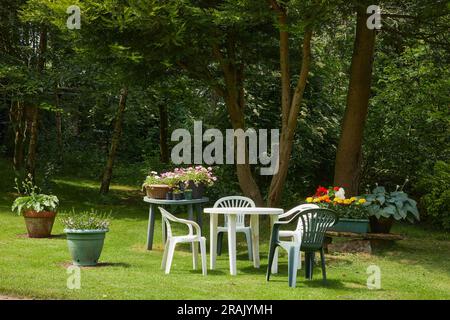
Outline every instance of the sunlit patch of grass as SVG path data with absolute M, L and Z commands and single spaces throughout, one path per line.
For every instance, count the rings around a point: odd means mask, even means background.
M 75 180 L 73 179 L 69 180 L 65 179 L 58 178 L 60 179 L 53 179 L 52 181 L 57 184 L 59 185 L 63 185 L 81 188 L 86 189 L 94 189 L 99 190 L 100 186 L 100 182 L 96 182 L 91 180 L 77 179 Z M 110 186 L 110 190 L 125 191 L 136 191 L 139 189 L 138 188 L 134 186 L 117 184 L 114 184 Z

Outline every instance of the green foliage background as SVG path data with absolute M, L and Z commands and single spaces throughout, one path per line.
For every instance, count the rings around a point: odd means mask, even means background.
M 224 103 L 211 89 L 211 83 L 199 77 L 207 63 L 214 81 L 223 81 L 211 56 L 210 45 L 222 41 L 228 31 L 233 30 L 239 35 L 238 61 L 246 64 L 245 82 L 246 98 L 246 127 L 279 128 L 280 81 L 278 58 L 278 37 L 273 14 L 264 2 L 246 1 L 96 1 L 4 0 L 0 9 L 1 54 L 0 59 L 0 151 L 3 157 L 11 158 L 14 147 L 14 129 L 9 120 L 9 110 L 16 101 L 39 104 L 40 118 L 38 173 L 48 180 L 55 175 L 100 178 L 107 155 L 120 88 L 125 82 L 129 88 L 122 138 L 113 174 L 114 181 L 140 186 L 147 172 L 171 169 L 173 165 L 159 162 L 159 105 L 166 105 L 169 113 L 169 135 L 176 128 L 192 129 L 194 120 L 202 120 L 205 128 L 228 129 L 230 124 Z M 448 179 L 444 168 L 450 164 L 450 57 L 448 8 L 443 2 L 416 1 L 383 1 L 385 11 L 420 17 L 414 20 L 386 18 L 378 35 L 369 113 L 365 131 L 361 193 L 376 182 L 394 188 L 408 177 L 410 182 L 405 188 L 417 201 L 423 196 L 422 209 L 443 227 L 449 228 L 447 199 Z M 296 81 L 300 60 L 299 48 L 305 21 L 313 20 L 316 26 L 312 44 L 312 66 L 303 104 L 301 108 L 288 177 L 284 190 L 283 206 L 289 207 L 299 203 L 319 185 L 331 185 L 333 180 L 334 160 L 347 93 L 355 24 L 354 9 L 361 1 L 322 1 L 319 6 L 311 1 L 291 1 L 290 6 L 292 83 Z M 36 60 L 36 39 L 20 42 L 24 32 L 33 35 L 44 24 L 50 34 L 44 75 L 38 75 L 30 65 Z M 219 182 L 207 192 L 211 198 L 240 193 L 233 165 L 216 166 Z M 55 87 L 60 87 L 63 135 L 63 158 L 55 137 Z M 82 10 L 82 28 L 69 32 L 65 26 L 67 5 L 78 4 Z M 193 64 L 198 67 L 198 74 L 187 73 L 176 61 Z M 266 191 L 271 178 L 255 175 L 261 190 Z

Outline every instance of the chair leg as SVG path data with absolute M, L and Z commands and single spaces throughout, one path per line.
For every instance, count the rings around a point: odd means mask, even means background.
M 325 249 L 321 248 L 320 253 L 321 261 L 322 273 L 323 277 L 323 281 L 326 282 L 327 278 L 326 280 L 326 270 L 325 257 L 324 250 Z
M 193 263 L 193 269 L 196 270 L 198 266 L 198 247 L 197 242 L 192 242 L 191 247 L 192 247 Z
M 223 238 L 224 233 L 222 232 L 218 232 L 217 235 L 217 255 L 220 256 L 222 252 Z
M 305 252 L 305 278 L 309 280 L 312 280 L 313 276 L 314 260 L 314 252 Z
M 288 275 L 289 287 L 295 288 L 296 286 L 296 281 L 298 266 L 299 257 L 300 245 L 293 245 L 295 246 L 290 247 L 288 254 Z
M 276 251 L 277 245 L 273 242 L 271 242 L 270 245 L 268 261 L 268 264 L 266 276 L 266 280 L 269 281 L 271 273 L 272 266 L 275 254 L 275 249 Z
M 167 259 L 169 248 L 169 241 L 167 241 L 165 245 L 165 247 L 162 260 L 161 269 L 163 269 L 164 270 L 166 266 Z
M 302 253 L 303 252 L 299 251 L 299 256 L 298 265 L 298 269 L 301 269 L 302 261 Z
M 253 260 L 252 243 L 252 233 L 251 229 L 247 229 L 245 232 L 246 239 L 248 248 L 248 253 L 249 261 L 251 261 Z
M 301 269 L 302 259 L 301 260 L 302 256 L 302 252 L 300 250 L 299 254 L 298 267 L 298 269 Z M 298 243 L 301 243 L 301 239 L 296 235 L 294 235 L 293 240 Z
M 176 243 L 175 241 L 169 240 L 169 247 L 166 265 L 165 269 L 165 273 L 168 274 L 170 273 L 171 266 L 173 259 Z
M 207 274 L 207 264 L 206 247 L 206 240 L 202 238 L 201 240 L 200 238 L 200 248 L 202 267 L 202 273 L 205 277 Z

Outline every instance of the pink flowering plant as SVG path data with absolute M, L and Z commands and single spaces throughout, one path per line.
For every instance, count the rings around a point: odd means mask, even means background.
M 217 177 L 213 175 L 211 167 L 206 168 L 200 165 L 195 167 L 190 167 L 186 169 L 183 169 L 182 179 L 186 186 L 190 183 L 188 182 L 191 181 L 197 186 L 202 183 L 208 186 L 212 186 L 217 180 Z
M 161 174 L 162 181 L 172 189 L 174 190 L 178 190 L 179 188 L 180 182 L 184 181 L 182 179 L 183 171 L 177 168 L 172 172 L 165 172 Z
M 207 168 L 200 166 L 185 168 L 176 168 L 172 171 L 164 172 L 158 175 L 158 173 L 152 170 L 146 178 L 143 184 L 143 188 L 150 185 L 157 184 L 163 184 L 168 186 L 175 191 L 179 189 L 181 182 L 187 187 L 191 181 L 197 186 L 202 183 L 208 186 L 212 186 L 217 179 L 217 177 L 213 175 L 211 166 Z

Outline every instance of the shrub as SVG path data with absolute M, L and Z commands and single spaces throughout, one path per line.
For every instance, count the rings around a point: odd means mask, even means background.
M 434 167 L 434 174 L 424 177 L 420 182 L 421 189 L 425 190 L 425 194 L 420 201 L 427 213 L 434 223 L 446 229 L 450 229 L 450 164 L 443 161 L 437 161 Z

